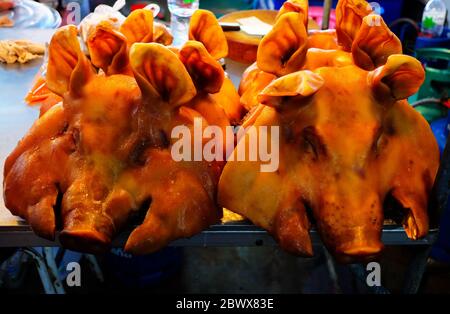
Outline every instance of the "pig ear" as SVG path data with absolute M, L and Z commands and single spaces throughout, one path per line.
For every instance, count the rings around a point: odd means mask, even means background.
M 262 104 L 274 107 L 279 107 L 285 97 L 292 97 L 301 96 L 306 97 L 312 95 L 322 87 L 324 83 L 323 79 L 320 75 L 307 70 L 292 73 L 279 78 L 273 81 L 267 86 L 262 91 L 258 96 L 258 101 Z
M 153 26 L 153 42 L 159 43 L 162 44 L 166 46 L 171 45 L 173 41 L 173 37 L 165 25 L 157 22 L 155 22 Z
M 352 53 L 355 64 L 361 68 L 369 71 L 385 64 L 390 55 L 402 53 L 402 46 L 400 41 L 395 34 L 391 32 L 383 20 L 380 15 L 369 15 L 363 18 L 362 25 L 355 38 L 352 45 Z
M 153 12 L 149 10 L 145 9 L 138 9 L 131 12 L 122 24 L 119 30 L 126 37 L 129 44 L 130 45 L 136 42 L 141 42 L 145 43 L 152 42 L 153 38 Z
M 226 38 L 224 33 L 215 16 L 212 12 L 205 10 L 196 10 L 192 16 L 190 21 L 189 34 L 189 40 L 193 40 L 201 42 L 205 46 L 207 50 L 214 59 L 219 59 L 228 56 L 228 46 Z
M 204 91 L 208 93 L 215 93 L 219 92 L 224 80 L 224 72 L 221 66 L 208 52 L 201 42 L 194 41 L 188 41 L 179 52 L 179 57 L 185 66 L 193 80 L 196 88 L 199 91 Z
M 83 85 L 93 77 L 95 73 L 91 65 L 86 56 L 82 53 L 77 36 L 77 28 L 73 25 L 68 25 L 57 30 L 50 41 L 49 50 L 49 59 L 47 69 L 46 79 L 48 88 L 55 93 L 62 96 L 68 91 L 77 93 Z
M 300 13 L 290 12 L 282 15 L 276 23 L 271 31 L 262 39 L 257 52 L 257 65 L 262 70 L 280 76 L 300 70 L 305 60 L 307 49 L 307 32 L 303 22 L 303 17 Z
M 306 30 L 308 27 L 308 0 L 291 0 L 284 2 L 284 3 L 278 12 L 276 19 L 277 20 L 284 14 L 291 12 L 295 12 L 301 14 L 303 18 L 303 22 L 305 26 Z
M 87 44 L 92 64 L 101 69 L 108 75 L 119 74 L 131 74 L 131 70 L 129 64 L 127 41 L 124 35 L 108 27 L 98 26 L 88 39 Z
M 137 82 L 145 98 L 159 99 L 174 107 L 185 103 L 192 99 L 196 94 L 196 90 L 191 78 L 184 65 L 178 58 L 176 54 L 161 44 L 153 43 L 134 43 L 130 50 L 130 62 Z
M 357 34 L 361 25 L 363 18 L 368 15 L 373 11 L 370 5 L 366 1 L 362 0 L 340 0 L 337 5 L 336 10 L 336 30 L 338 42 L 343 47 L 345 51 L 350 51 L 352 46 L 353 41 Z
M 369 81 L 376 92 L 380 92 L 389 91 L 389 92 L 395 100 L 405 99 L 417 92 L 424 80 L 425 73 L 421 64 L 418 60 L 412 57 L 404 55 L 392 55 L 389 56 L 385 65 L 378 68 L 373 71 L 369 72 Z

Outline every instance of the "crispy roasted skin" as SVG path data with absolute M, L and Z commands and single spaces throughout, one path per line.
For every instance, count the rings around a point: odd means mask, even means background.
M 422 64 L 412 57 L 401 55 L 401 44 L 383 22 L 369 27 L 373 16 L 364 16 L 364 1 L 340 1 L 338 6 L 340 11 L 337 36 L 342 44 L 332 49 L 322 49 L 337 42 L 333 32 L 311 34 L 313 43 L 298 31 L 276 31 L 293 25 L 302 15 L 295 17 L 295 11 L 282 13 L 267 40 L 262 40 L 257 56 L 264 56 L 244 74 L 240 89 L 241 101 L 251 106 L 252 110 L 243 122 L 244 126 L 279 126 L 279 169 L 274 172 L 261 172 L 262 161 L 228 161 L 219 182 L 219 204 L 244 216 L 270 232 L 287 251 L 308 257 L 313 254 L 309 234 L 312 218 L 324 243 L 338 260 L 348 262 L 371 259 L 382 250 L 381 233 L 385 216 L 384 209 L 393 202 L 404 215 L 401 221 L 409 238 L 416 239 L 427 234 L 429 226 L 427 210 L 428 199 L 439 163 L 439 154 L 436 142 L 427 122 L 404 100 L 417 91 L 424 79 Z M 239 148 L 245 148 L 248 157 L 248 138 L 252 136 L 248 132 L 235 149 L 235 157 Z M 301 56 L 303 62 L 291 61 L 293 55 Z M 267 62 L 282 57 L 285 62 Z
M 221 161 L 175 161 L 171 154 L 172 145 L 171 132 L 175 126 L 185 125 L 192 129 L 194 117 L 202 118 L 206 124 L 220 120 L 222 127 L 231 124 L 225 112 L 211 95 L 222 90 L 224 74 L 218 62 L 211 57 L 200 42 L 188 42 L 177 54 L 162 45 L 154 43 L 137 43 L 131 46 L 129 61 L 126 57 L 127 45 L 118 31 L 99 27 L 96 39 L 106 38 L 107 43 L 98 50 L 97 60 L 106 74 L 97 74 L 90 62 L 81 51 L 76 38 L 77 32 L 75 26 L 67 26 L 58 30 L 51 41 L 47 77 L 48 87 L 63 98 L 63 105 L 56 105 L 42 115 L 6 160 L 4 171 L 4 187 L 5 203 L 12 213 L 26 219 L 37 234 L 53 240 L 56 230 L 61 229 L 60 240 L 65 247 L 77 250 L 96 252 L 107 249 L 113 237 L 126 226 L 132 217 L 145 215 L 143 222 L 132 231 L 124 249 L 135 254 L 149 253 L 159 249 L 174 239 L 192 236 L 220 219 L 222 211 L 216 204 L 217 185 L 223 165 Z M 214 69 L 217 74 L 210 78 L 205 68 Z M 100 42 L 93 40 L 94 46 Z M 115 61 L 125 59 L 124 63 Z
M 142 42 L 143 43 L 156 42 L 167 46 L 172 43 L 173 37 L 165 26 L 157 22 L 153 22 L 153 15 L 150 10 L 140 9 L 133 11 L 125 20 L 119 28 L 107 21 L 100 21 L 98 25 L 90 27 L 85 39 L 91 60 L 94 66 L 100 68 L 108 75 L 119 74 L 133 75 L 128 60 L 128 49 L 134 43 Z M 42 84 L 36 84 L 31 90 L 28 97 L 24 100 L 30 105 L 41 104 L 41 114 L 45 113 L 47 110 L 61 101 L 60 97 L 54 93 L 50 92 L 43 93 L 39 90 L 47 90 L 46 81 Z M 40 94 L 39 97 L 34 97 L 35 94 Z

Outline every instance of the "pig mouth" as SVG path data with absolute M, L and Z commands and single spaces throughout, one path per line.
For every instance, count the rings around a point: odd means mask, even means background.
M 399 200 L 393 196 L 392 192 L 389 192 L 386 196 L 383 204 L 384 220 L 384 224 L 389 225 L 404 225 L 408 216 L 411 215 L 411 208 L 405 208 Z
M 401 200 L 394 196 L 392 192 L 387 194 L 384 203 L 384 212 L 385 224 L 398 225 L 402 225 L 407 235 L 410 239 L 416 240 L 421 237 L 427 232 L 428 228 L 428 222 L 426 218 L 422 217 L 419 212 L 413 210 L 410 206 L 406 206 Z

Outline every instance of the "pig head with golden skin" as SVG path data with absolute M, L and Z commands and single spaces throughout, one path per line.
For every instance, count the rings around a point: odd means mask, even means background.
M 382 250 L 381 234 L 384 218 L 391 218 L 393 212 L 401 213 L 395 219 L 403 225 L 409 238 L 417 239 L 426 235 L 429 227 L 428 212 L 428 198 L 439 163 L 439 154 L 436 142 L 429 126 L 422 116 L 407 103 L 406 98 L 415 93 L 425 79 L 421 63 L 410 56 L 401 55 L 401 44 L 383 22 L 377 25 L 371 24 L 372 15 L 365 16 L 352 5 L 366 1 L 340 1 L 339 10 L 346 11 L 347 20 L 341 22 L 337 40 L 346 44 L 334 49 L 322 49 L 308 46 L 309 38 L 305 30 L 302 10 L 281 13 L 273 30 L 262 41 L 258 51 L 257 66 L 250 67 L 241 84 L 241 100 L 246 97 L 251 110 L 243 122 L 243 126 L 279 126 L 279 169 L 274 172 L 260 172 L 262 161 L 228 161 L 219 182 L 219 204 L 244 216 L 270 232 L 285 250 L 307 257 L 313 255 L 309 232 L 313 222 L 325 245 L 339 261 L 348 262 L 373 258 Z M 249 156 L 249 133 L 240 142 Z M 258 133 L 265 132 L 271 138 L 271 130 L 257 129 Z M 330 39 L 329 34 L 324 34 L 326 40 Z
M 94 61 L 104 72 L 97 72 L 80 48 L 75 26 L 67 26 L 58 30 L 51 40 L 47 80 L 48 87 L 63 98 L 63 103 L 53 107 L 40 117 L 6 160 L 4 171 L 4 189 L 5 203 L 12 213 L 26 219 L 37 234 L 48 239 L 54 239 L 56 230 L 61 230 L 59 239 L 64 246 L 72 249 L 93 252 L 107 249 L 114 236 L 137 216 L 145 216 L 129 237 L 125 247 L 126 251 L 137 254 L 144 254 L 158 250 L 174 239 L 192 236 L 220 219 L 222 211 L 216 202 L 217 185 L 224 162 L 190 161 L 173 161 L 171 154 L 171 129 L 182 124 L 192 129 L 194 118 L 200 118 L 206 126 L 211 123 L 224 127 L 230 124 L 230 119 L 213 94 L 222 91 L 225 77 L 222 67 L 208 52 L 204 45 L 197 41 L 189 41 L 180 49 L 170 49 L 156 43 L 135 43 L 130 47 L 123 33 L 100 25 L 91 36 L 90 46 Z M 237 92 L 226 86 L 227 93 Z
M 373 257 L 382 250 L 381 233 L 385 216 L 383 207 L 388 198 L 395 199 L 404 215 L 401 221 L 409 238 L 418 239 L 428 233 L 427 202 L 439 162 L 439 152 L 431 130 L 424 118 L 412 109 L 404 99 L 415 91 L 423 80 L 423 71 L 419 62 L 412 58 L 400 55 L 391 55 L 385 65 L 372 71 L 365 71 L 353 65 L 341 67 L 322 67 L 312 71 L 305 70 L 292 73 L 275 80 L 259 94 L 261 104 L 249 118 L 246 125 L 261 126 L 280 126 L 279 153 L 279 170 L 271 173 L 260 172 L 261 161 L 228 161 L 219 182 L 219 203 L 225 207 L 245 216 L 258 225 L 268 230 L 279 242 L 283 248 L 296 254 L 311 256 L 313 251 L 308 233 L 313 220 L 327 248 L 341 260 L 348 261 Z M 246 146 L 247 151 L 253 148 Z

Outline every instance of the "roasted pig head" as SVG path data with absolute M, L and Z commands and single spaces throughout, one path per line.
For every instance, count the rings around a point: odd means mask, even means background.
M 205 126 L 220 121 L 222 127 L 230 122 L 224 111 L 209 95 L 221 90 L 224 76 L 222 68 L 201 43 L 189 42 L 177 52 L 156 43 L 137 43 L 131 46 L 128 59 L 126 54 L 128 46 L 121 33 L 109 28 L 98 27 L 91 42 L 94 55 L 93 61 L 104 71 L 98 73 L 80 49 L 75 26 L 67 26 L 58 30 L 51 40 L 47 78 L 48 87 L 63 98 L 63 105 L 56 105 L 40 117 L 6 160 L 4 171 L 4 187 L 5 203 L 12 213 L 26 219 L 37 234 L 53 240 L 56 230 L 61 230 L 59 239 L 64 246 L 76 250 L 95 252 L 107 249 L 114 236 L 128 224 L 139 224 L 131 233 L 125 247 L 128 252 L 139 254 L 149 253 L 159 249 L 174 239 L 192 236 L 220 219 L 222 212 L 216 203 L 216 190 L 223 162 L 201 160 L 197 161 L 185 160 L 175 161 L 170 151 L 174 143 L 170 133 L 176 125 L 192 128 L 195 118 L 202 119 Z
M 313 71 L 305 70 L 292 73 L 273 81 L 258 95 L 261 104 L 249 118 L 245 126 L 278 126 L 280 134 L 279 141 L 279 170 L 271 173 L 260 172 L 261 161 L 228 161 L 222 174 L 219 185 L 219 201 L 221 205 L 247 217 L 256 224 L 268 230 L 285 249 L 296 254 L 309 256 L 313 253 L 309 236 L 310 222 L 313 220 L 327 248 L 342 261 L 350 261 L 372 257 L 382 251 L 381 232 L 385 216 L 384 205 L 395 203 L 408 237 L 415 239 L 425 236 L 428 230 L 427 201 L 439 162 L 439 151 L 429 126 L 419 113 L 415 112 L 404 99 L 416 91 L 425 77 L 421 64 L 411 57 L 400 55 L 391 55 L 386 64 L 372 71 L 366 71 L 354 65 L 339 67 L 322 67 Z M 247 151 L 257 148 L 248 147 L 248 134 L 241 140 Z
M 348 262 L 372 258 L 382 250 L 381 232 L 385 218 L 394 218 L 403 225 L 409 238 L 416 239 L 427 234 L 429 226 L 427 211 L 428 197 L 439 163 L 439 154 L 435 139 L 426 121 L 404 100 L 417 91 L 425 78 L 421 63 L 410 56 L 401 55 L 401 45 L 383 23 L 369 27 L 371 16 L 362 17 L 362 25 L 354 37 L 350 52 L 342 49 L 328 50 L 308 48 L 300 17 L 294 11 L 282 15 L 277 23 L 285 23 L 287 29 L 294 21 L 301 27 L 285 34 L 297 39 L 291 40 L 269 33 L 261 44 L 257 62 L 258 67 L 275 76 L 256 96 L 257 104 L 243 122 L 244 127 L 277 126 L 279 131 L 279 169 L 274 172 L 261 172 L 262 161 L 239 161 L 237 155 L 239 147 L 248 153 L 258 147 L 250 147 L 252 133 L 247 132 L 236 147 L 233 160 L 229 160 L 223 171 L 219 185 L 219 202 L 222 206 L 243 215 L 272 234 L 284 249 L 296 254 L 312 256 L 312 248 L 309 236 L 310 225 L 314 222 L 327 248 L 341 261 Z M 259 137 L 272 139 L 273 130 L 256 128 Z

